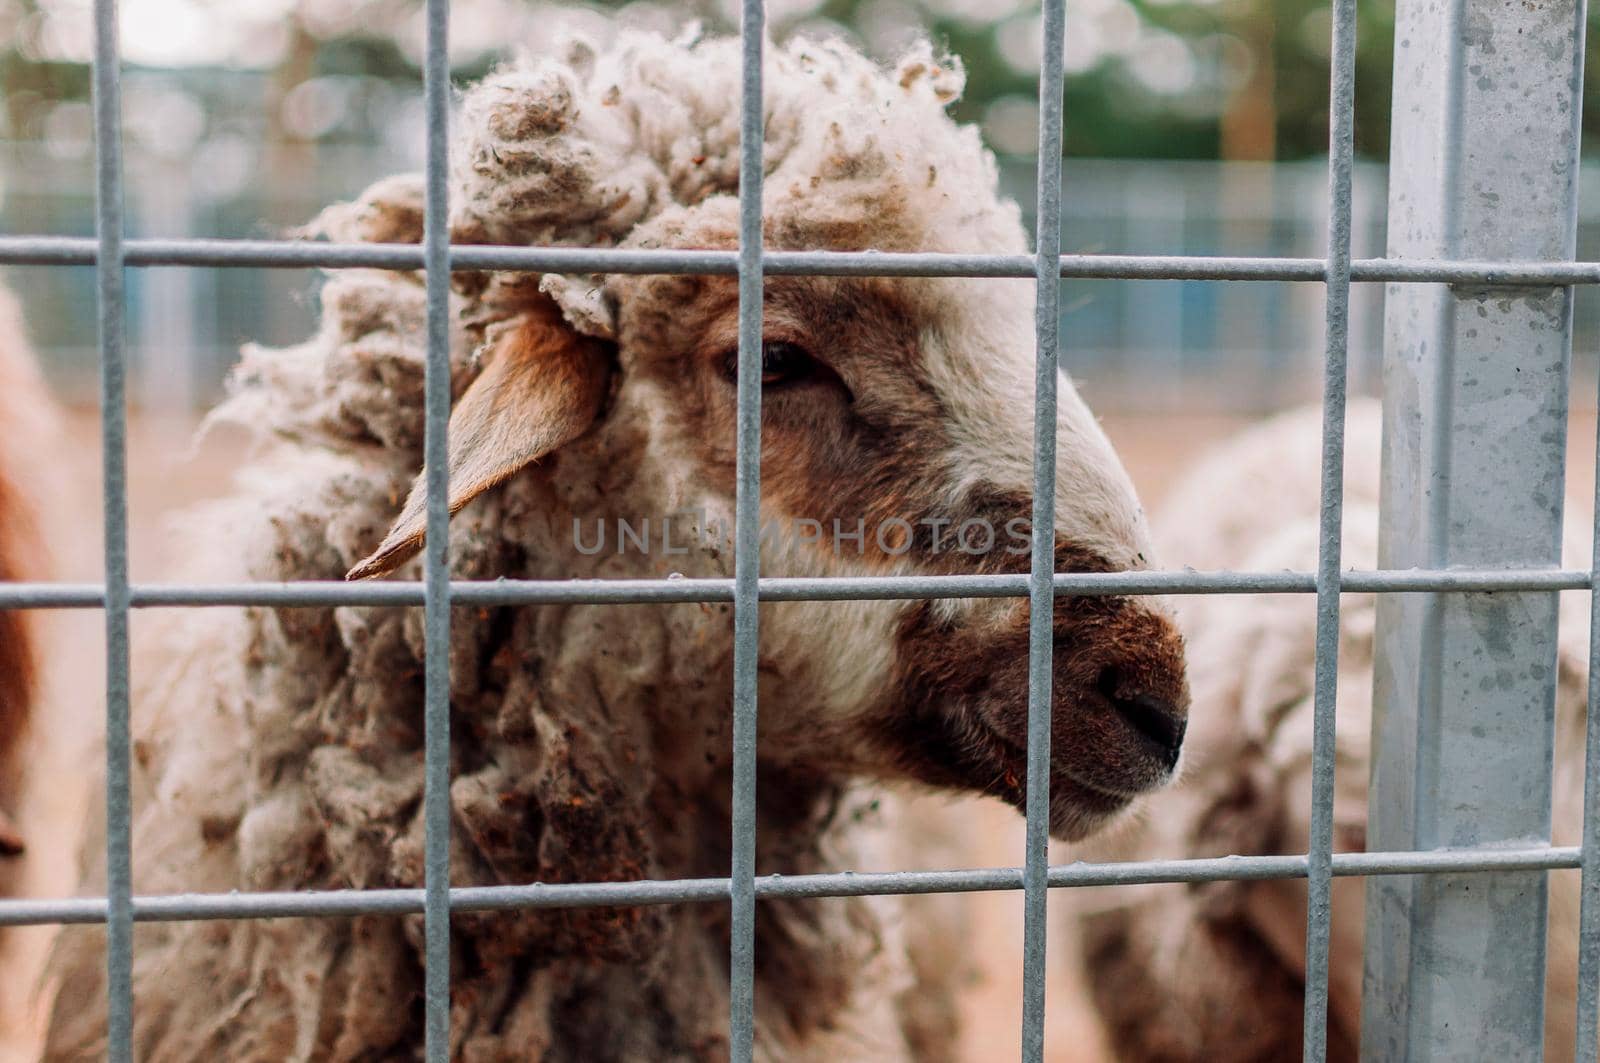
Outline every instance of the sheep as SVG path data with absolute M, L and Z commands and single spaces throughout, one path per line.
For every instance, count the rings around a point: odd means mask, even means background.
M 732 277 L 463 273 L 452 291 L 451 562 L 455 577 L 549 579 L 732 575 L 736 287 Z M 770 277 L 764 295 L 763 570 L 772 576 L 1026 572 L 1033 402 L 1032 286 L 1026 280 Z M 136 705 L 135 886 L 141 892 L 409 887 L 421 884 L 421 631 L 417 609 L 265 607 L 182 617 Z M 729 856 L 731 610 L 727 603 L 455 609 L 451 631 L 453 876 L 455 885 L 726 876 Z M 1022 807 L 1027 675 L 1025 600 L 763 604 L 760 612 L 759 874 L 898 866 L 905 839 L 888 784 L 988 794 Z M 456 123 L 450 235 L 458 243 L 728 249 L 737 245 L 738 44 L 730 40 L 626 36 L 512 64 L 465 94 Z M 216 421 L 259 432 L 262 450 L 240 470 L 237 495 L 189 518 L 195 579 L 371 578 L 406 568 L 423 538 L 419 490 L 424 299 L 418 275 L 352 269 L 327 280 L 317 335 L 285 351 L 247 347 Z M 775 249 L 1025 252 L 1017 207 L 999 198 L 993 156 L 944 110 L 962 89 L 962 67 L 922 46 L 887 70 L 838 43 L 796 41 L 767 49 L 765 239 Z M 452 1055 L 461 1059 L 712 1060 L 726 1057 L 728 916 L 725 905 L 461 913 L 453 919 Z M 147 1061 L 413 1058 L 420 1044 L 421 918 L 141 924 L 135 937 L 135 1051 Z M 935 925 L 908 918 L 896 898 L 764 901 L 757 914 L 756 1035 L 763 1060 L 945 1058 L 952 971 L 926 959 Z M 1084 838 L 1172 774 L 1188 703 L 1181 642 L 1165 605 L 1137 598 L 1062 598 L 1056 605 L 1050 831 Z M 1057 569 L 1117 572 L 1150 564 L 1147 524 L 1130 481 L 1095 418 L 1065 380 L 1058 405 Z M 49 1059 L 81 1059 L 105 1046 L 101 938 L 83 933 L 61 944 Z M 422 184 L 400 176 L 321 216 L 316 230 L 344 241 L 419 241 Z
M 1073 949 L 1121 1059 L 1135 1060 L 1269 1060 L 1297 1058 L 1301 1051 L 1307 891 L 1302 880 L 1203 883 L 1089 891 L 1075 901 Z M 1194 717 L 1182 780 L 1170 790 L 1147 800 L 1133 828 L 1097 842 L 1092 855 L 1116 859 L 1303 852 L 1309 839 L 1315 608 L 1308 596 L 1276 595 L 1246 598 L 1198 597 L 1185 601 L 1179 619 L 1190 640 Z M 1251 428 L 1198 461 L 1156 520 L 1157 539 L 1168 555 L 1201 569 L 1313 570 L 1317 559 L 1321 412 L 1303 409 Z M 1333 808 L 1335 852 L 1365 849 L 1376 596 L 1345 593 L 1341 604 Z M 1588 627 L 1587 596 L 1563 594 L 1559 627 L 1554 790 L 1554 844 L 1576 845 L 1581 821 Z M 1330 1059 L 1355 1059 L 1360 1036 L 1364 879 L 1334 879 L 1328 1037 Z M 1380 408 L 1370 400 L 1351 403 L 1348 420 L 1342 560 L 1347 567 L 1377 567 Z M 1577 875 L 1565 872 L 1551 875 L 1546 1059 L 1571 1059 L 1575 1013 Z M 1271 498 L 1274 514 L 1265 520 L 1260 505 L 1228 503 Z M 1574 529 L 1567 536 L 1569 549 L 1588 540 Z

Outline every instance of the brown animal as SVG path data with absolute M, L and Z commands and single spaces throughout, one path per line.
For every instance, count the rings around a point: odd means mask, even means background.
M 60 763 L 54 738 L 60 729 L 43 708 L 53 688 L 48 676 L 46 648 L 59 630 L 54 617 L 32 611 L 0 608 L 0 898 L 61 893 L 71 887 L 57 843 L 71 848 L 71 826 L 78 810 L 66 792 L 75 788 L 58 780 L 55 794 L 48 792 L 48 779 Z M 28 346 L 19 304 L 9 291 L 0 285 L 0 582 L 48 580 L 53 577 L 54 559 L 45 544 L 60 521 L 61 500 L 71 489 L 46 477 L 57 454 L 57 411 Z M 0 1062 L 28 1058 L 38 1038 L 38 1006 L 31 974 L 39 969 L 50 933 L 45 928 L 0 928 L 0 1027 Z
M 35 463 L 40 422 L 50 417 L 51 403 L 28 348 L 16 300 L 0 287 L 0 582 L 44 579 L 46 564 L 37 511 L 40 490 Z M 39 666 L 33 617 L 28 611 L 0 609 L 0 893 L 5 893 L 4 884 L 9 861 L 21 856 L 26 846 L 13 819 L 14 806 L 21 793 L 21 745 L 28 728 L 37 692 Z

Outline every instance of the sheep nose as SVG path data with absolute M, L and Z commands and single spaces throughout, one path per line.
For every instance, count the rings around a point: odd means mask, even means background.
M 1120 689 L 1114 670 L 1108 670 L 1102 678 L 1100 688 L 1112 707 L 1147 744 L 1151 753 L 1169 772 L 1177 765 L 1186 731 L 1187 717 L 1179 706 L 1147 692 L 1127 692 Z

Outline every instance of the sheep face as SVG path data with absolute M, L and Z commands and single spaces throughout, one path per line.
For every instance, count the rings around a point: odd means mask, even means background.
M 1028 572 L 1034 403 L 1033 283 L 1019 280 L 768 277 L 764 295 L 762 445 L 764 575 Z M 467 315 L 486 323 L 482 374 L 460 398 L 452 422 L 452 510 L 546 454 L 551 478 L 593 463 L 628 463 L 642 487 L 608 491 L 605 514 L 650 520 L 663 500 L 697 515 L 691 550 L 604 574 L 654 576 L 663 565 L 688 575 L 729 575 L 735 465 L 737 292 L 732 278 L 685 276 L 534 277 L 502 275 L 466 279 Z M 588 52 L 499 75 L 467 97 L 454 229 L 457 240 L 723 249 L 737 247 L 736 128 L 725 123 L 739 61 L 732 45 L 631 40 L 600 58 Z M 998 795 L 1020 807 L 1024 801 L 1028 620 L 1025 600 L 932 601 L 764 605 L 761 620 L 763 758 Z M 972 131 L 952 124 L 942 108 L 959 87 L 959 67 L 916 54 L 891 75 L 840 47 L 797 44 L 772 52 L 764 226 L 769 249 L 1025 251 L 1016 207 L 998 197 L 993 162 Z M 1055 606 L 1050 829 L 1061 838 L 1082 838 L 1173 773 L 1188 710 L 1181 638 L 1161 604 L 1145 599 L 1060 597 Z M 1120 571 L 1149 565 L 1148 532 L 1131 483 L 1094 418 L 1065 378 L 1059 381 L 1054 545 L 1058 572 Z M 414 553 L 423 533 L 420 497 L 414 495 L 388 539 L 353 575 L 380 575 Z M 694 644 L 726 649 L 728 618 L 709 611 Z
M 1030 282 L 773 277 L 765 284 L 762 429 L 763 527 L 781 532 L 764 540 L 763 571 L 768 574 L 1017 573 L 1029 570 L 1034 341 Z M 987 601 L 856 604 L 843 624 L 840 605 L 774 607 L 762 618 L 771 669 L 789 681 L 763 703 L 763 733 L 784 736 L 775 744 L 813 758 L 822 739 L 833 763 L 850 750 L 857 770 L 995 794 L 1021 807 L 1024 797 L 1028 652 L 1026 602 Z M 1061 597 L 1056 603 L 1051 826 L 1064 839 L 1086 836 L 1140 793 L 1165 783 L 1177 761 L 1187 704 L 1181 637 L 1160 607 L 1135 599 Z M 622 386 L 655 392 L 654 406 L 674 411 L 660 435 L 664 450 L 719 496 L 699 506 L 731 514 L 735 464 L 737 290 L 731 279 L 629 277 L 607 285 L 616 306 Z M 1070 384 L 1059 381 L 1056 570 L 1097 573 L 1146 567 L 1150 553 L 1144 519 L 1120 462 Z M 855 249 L 869 233 L 880 247 L 938 245 L 929 229 L 884 227 L 895 206 L 865 202 L 857 225 L 810 221 L 805 197 L 777 207 L 767 224 L 769 242 L 780 247 Z M 669 220 L 673 241 L 701 247 L 734 247 L 732 203 L 707 203 Z

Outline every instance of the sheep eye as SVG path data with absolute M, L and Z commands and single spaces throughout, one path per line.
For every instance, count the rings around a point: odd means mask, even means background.
M 818 365 L 804 349 L 793 343 L 777 341 L 770 341 L 763 344 L 762 361 L 762 381 L 764 387 L 772 387 L 803 379 L 811 374 Z
M 762 354 L 762 383 L 765 388 L 770 389 L 804 381 L 817 375 L 821 366 L 806 350 L 797 344 L 785 341 L 770 340 L 763 343 Z M 737 350 L 728 352 L 725 362 L 725 375 L 730 382 L 737 382 Z

